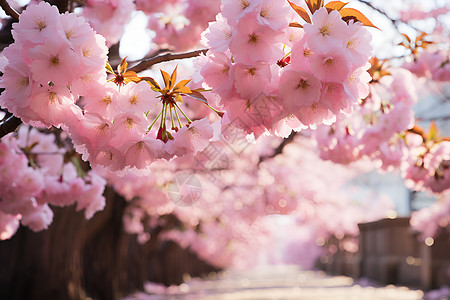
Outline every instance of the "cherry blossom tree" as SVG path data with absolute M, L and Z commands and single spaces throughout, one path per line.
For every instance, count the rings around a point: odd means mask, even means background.
M 450 178 L 450 139 L 438 129 L 449 116 L 444 114 L 425 126 L 416 118 L 415 105 L 431 93 L 447 102 L 450 68 L 447 24 L 443 20 L 449 8 L 437 6 L 429 9 L 402 6 L 396 18 L 387 14 L 389 4 L 364 1 L 343 2 L 266 0 L 150 1 L 143 0 L 33 1 L 22 7 L 17 1 L 0 0 L 6 15 L 2 22 L 1 92 L 0 101 L 3 117 L 0 127 L 0 240 L 12 239 L 21 225 L 37 232 L 56 226 L 65 228 L 61 221 L 52 225 L 55 212 L 65 215 L 59 207 L 74 206 L 89 222 L 81 220 L 72 209 L 75 221 L 85 224 L 72 254 L 79 260 L 79 251 L 100 253 L 101 245 L 92 251 L 86 243 L 99 244 L 93 239 L 114 221 L 116 230 L 136 235 L 136 241 L 144 246 L 130 246 L 130 253 L 148 245 L 173 241 L 215 267 L 246 266 L 258 262 L 257 250 L 272 243 L 267 215 L 289 215 L 296 220 L 294 228 L 309 228 L 309 240 L 316 246 L 318 240 L 357 234 L 357 223 L 387 216 L 394 207 L 382 196 L 355 202 L 355 193 L 345 191 L 349 180 L 374 167 L 381 172 L 398 170 L 409 189 L 434 192 L 439 199 L 434 206 L 413 216 L 411 224 L 425 236 L 435 235 L 442 228 L 450 229 L 448 217 Z M 118 54 L 118 46 L 126 25 L 137 12 L 144 14 L 153 35 L 149 54 L 132 63 Z M 61 282 L 60 297 L 81 299 L 90 293 L 98 293 L 85 271 L 77 269 L 77 275 Z M 396 36 L 391 44 L 402 54 L 392 57 L 377 57 L 373 37 L 385 28 L 385 23 Z M 135 288 L 142 288 L 142 277 L 127 286 L 116 276 L 117 285 L 104 287 L 111 291 L 98 297 L 117 298 Z M 374 12 L 386 18 L 379 24 L 367 16 Z M 287 246 L 287 261 L 295 261 L 294 247 Z M 434 19 L 434 28 L 421 28 L 423 19 Z M 76 236 L 76 225 L 68 228 Z M 320 252 L 312 251 L 311 261 Z M 114 246 L 126 243 L 113 240 Z M 347 246 L 355 252 L 354 243 Z M 93 230 L 87 224 L 97 224 Z

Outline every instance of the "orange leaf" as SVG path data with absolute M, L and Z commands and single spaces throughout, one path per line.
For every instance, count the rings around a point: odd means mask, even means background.
M 181 93 L 189 94 L 192 93 L 192 92 L 190 88 L 186 86 L 184 86 L 174 89 L 173 93 L 174 92 Z
M 115 74 L 115 71 L 114 73 L 113 69 L 108 61 L 106 63 L 106 72 L 111 74 Z
M 361 22 L 363 25 L 373 27 L 380 30 L 379 28 L 372 24 L 368 18 L 359 11 L 355 9 L 351 8 L 342 8 L 339 12 L 343 20 L 348 23 L 349 21 L 353 19 L 353 20 Z
M 407 43 L 411 43 L 411 39 L 405 34 L 401 34 L 404 38 L 405 36 L 405 39 L 409 42 Z
M 163 78 L 165 85 L 166 88 L 168 89 L 170 85 L 171 77 L 168 73 L 160 69 L 161 74 Z
M 137 83 L 141 81 L 141 78 L 133 71 L 126 71 L 123 75 L 125 82 L 127 83 L 131 81 Z
M 326 7 L 329 13 L 332 10 L 337 10 L 337 11 L 341 10 L 344 6 L 348 4 L 340 1 L 331 1 L 325 5 L 325 9 Z
M 412 128 L 407 130 L 408 132 L 420 135 L 425 142 L 426 136 L 423 130 L 420 126 L 416 125 Z
M 306 3 L 312 15 L 315 11 L 324 6 L 324 0 L 305 0 Z
M 194 89 L 191 91 L 203 92 L 207 91 L 211 91 L 212 90 L 207 90 L 203 88 L 196 88 L 198 89 Z
M 128 63 L 126 61 L 127 57 L 125 57 L 120 64 L 117 69 L 117 70 L 120 75 L 126 72 L 128 65 Z
M 158 83 L 151 77 L 141 77 L 141 80 L 143 80 L 147 82 L 152 88 L 152 89 L 157 91 L 161 90 L 161 89 Z
M 289 27 L 303 28 L 304 27 L 300 24 L 296 22 L 291 22 L 290 24 L 289 22 Z
M 423 40 L 423 37 L 424 39 L 427 35 L 427 33 L 425 32 L 421 33 L 415 40 L 415 42 Z
M 206 104 L 208 104 L 208 102 L 206 98 L 205 99 L 204 95 L 199 92 L 192 90 L 191 93 L 185 95 L 195 99 L 200 101 Z
M 179 88 L 187 85 L 191 80 L 191 79 L 187 80 L 182 80 L 175 85 L 174 90 L 174 91 Z
M 296 11 L 299 16 L 303 18 L 306 22 L 311 23 L 311 20 L 309 15 L 306 11 L 306 10 L 301 7 L 296 5 L 288 0 L 288 1 L 292 8 Z M 292 22 L 290 25 L 290 27 L 299 27 L 297 26 L 291 26 Z M 295 23 L 296 24 L 300 25 L 301 24 Z
M 171 75 L 170 86 L 168 88 L 169 90 L 173 88 L 172 87 L 175 85 L 177 74 L 177 68 L 178 64 L 173 71 Z

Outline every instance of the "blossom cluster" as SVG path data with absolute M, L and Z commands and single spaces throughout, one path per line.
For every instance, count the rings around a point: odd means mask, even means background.
M 413 107 L 417 100 L 417 94 L 415 84 L 418 79 L 407 70 L 402 68 L 391 68 L 388 75 L 382 77 L 378 82 L 371 84 L 369 96 L 362 101 L 346 118 L 338 118 L 337 122 L 331 126 L 320 126 L 313 134 L 318 143 L 321 158 L 342 164 L 347 164 L 363 158 L 369 158 L 374 161 L 380 170 L 389 171 L 399 169 L 407 187 L 416 190 L 429 190 L 439 193 L 450 187 L 450 154 L 449 141 L 441 140 L 437 133 L 427 134 L 418 132 L 415 123 Z M 435 126 L 431 131 L 436 130 Z
M 130 202 L 123 219 L 126 232 L 137 235 L 138 241 L 143 243 L 154 237 L 151 235 L 155 227 L 163 227 L 164 231 L 156 238 L 172 240 L 196 253 L 202 259 L 218 267 L 234 266 L 245 267 L 256 262 L 257 256 L 252 254 L 263 245 L 268 245 L 275 238 L 267 232 L 267 226 L 275 226 L 266 219 L 266 215 L 289 215 L 296 220 L 298 227 L 308 227 L 325 240 L 332 235 L 341 238 L 345 235 L 356 235 L 358 231 L 357 223 L 366 220 L 373 220 L 386 215 L 393 207 L 390 201 L 375 201 L 382 199 L 379 195 L 367 198 L 364 204 L 355 201 L 351 193 L 340 187 L 363 170 L 339 165 L 319 159 L 311 139 L 300 137 L 284 149 L 283 154 L 257 164 L 260 156 L 270 155 L 270 150 L 280 142 L 276 137 L 268 136 L 260 139 L 259 143 L 250 146 L 237 157 L 223 140 L 214 141 L 205 149 L 195 156 L 189 155 L 178 157 L 169 162 L 157 160 L 151 167 L 152 172 L 143 178 L 129 172 L 122 176 L 107 172 L 102 173 L 117 192 Z M 187 187 L 173 179 L 188 173 L 191 179 L 198 178 L 199 187 L 195 185 L 193 180 L 187 182 Z M 334 213 L 337 209 L 346 211 L 336 218 Z M 167 221 L 168 216 L 175 218 L 180 223 Z M 191 197 L 194 192 L 198 193 L 194 202 Z M 291 258 L 296 256 L 293 252 L 288 254 Z M 184 197 L 186 201 L 180 201 L 179 197 Z M 173 184 L 177 188 L 174 193 Z M 365 211 L 366 205 L 371 207 Z
M 21 126 L 17 135 L 10 134 L 2 139 L 0 143 L 0 185 L 4 188 L 0 189 L 0 239 L 10 238 L 18 228 L 19 222 L 35 231 L 46 229 L 53 219 L 53 213 L 49 205 L 60 206 L 69 206 L 75 204 L 77 211 L 85 209 L 85 216 L 88 220 L 98 211 L 104 208 L 105 200 L 102 194 L 107 181 L 91 170 L 83 177 L 79 176 L 77 168 L 71 161 L 67 162 L 64 159 L 66 152 L 63 148 L 57 147 L 55 135 L 41 133 L 37 129 L 26 126 Z
M 447 192 L 442 193 L 437 201 L 430 206 L 422 209 L 418 211 L 412 213 L 411 218 L 410 224 L 413 229 L 420 233 L 420 238 L 424 240 L 429 237 L 435 237 L 439 234 L 441 230 L 445 230 L 450 231 L 450 191 L 445 191 Z
M 403 67 L 409 70 L 417 76 L 420 77 L 425 77 L 431 79 L 435 81 L 450 81 L 450 51 L 443 51 L 445 50 L 438 51 L 434 51 L 427 49 L 422 52 L 410 62 L 406 63 Z
M 106 38 L 106 45 L 111 46 L 119 42 L 124 32 L 125 25 L 127 24 L 135 8 L 134 0 L 89 0 L 84 3 L 82 12 L 79 14 L 86 19 L 94 30 L 99 34 Z
M 370 95 L 363 100 L 359 105 L 355 107 L 351 114 L 338 118 L 337 122 L 330 127 L 321 126 L 315 131 L 314 135 L 319 145 L 321 158 L 345 164 L 355 161 L 363 157 L 369 157 L 373 160 L 378 160 L 380 168 L 384 170 L 389 170 L 400 167 L 401 163 L 407 156 L 407 144 L 400 134 L 414 126 L 414 113 L 412 109 L 417 100 L 414 83 L 415 77 L 408 71 L 404 69 L 391 69 L 391 75 L 383 76 L 378 83 L 370 84 Z
M 214 0 L 202 0 L 204 1 L 188 0 L 152 1 L 141 0 L 136 2 L 137 9 L 142 10 L 148 17 L 148 28 L 156 34 L 151 42 L 159 47 L 165 47 L 179 51 L 183 51 L 194 48 L 199 46 L 199 43 L 202 32 L 206 29 L 208 22 L 214 20 L 214 16 L 220 11 L 220 1 Z
M 340 113 L 349 111 L 358 100 L 367 96 L 370 77 L 366 71 L 369 67 L 367 62 L 372 50 L 370 45 L 371 35 L 361 23 L 351 21 L 345 23 L 337 10 L 329 11 L 323 7 L 314 12 L 311 23 L 305 23 L 302 28 L 288 27 L 294 13 L 287 3 L 274 0 L 265 0 L 245 1 L 246 5 L 241 5 L 241 1 L 222 1 L 222 11 L 203 34 L 203 41 L 210 49 L 206 56 L 199 61 L 200 73 L 206 82 L 220 97 L 219 102 L 226 112 L 223 125 L 231 124 L 257 136 L 268 131 L 276 135 L 287 136 L 292 129 L 316 128 L 319 124 L 332 124 Z
M 29 5 L 25 11 L 20 15 L 19 22 L 14 24 L 12 32 L 15 42 L 3 51 L 7 63 L 3 71 L 1 85 L 5 90 L 0 97 L 0 105 L 19 117 L 26 123 L 37 126 L 56 127 L 62 126 L 66 127 L 77 122 L 82 113 L 81 109 L 76 103 L 79 97 L 86 95 L 102 87 L 106 77 L 104 70 L 107 51 L 104 38 L 94 32 L 84 19 L 74 14 L 60 14 L 55 6 L 50 6 L 47 2 L 42 2 L 37 5 Z
M 159 159 L 164 159 L 168 160 L 174 157 L 197 153 L 206 147 L 213 136 L 213 129 L 207 117 L 191 120 L 180 107 L 175 99 L 176 95 L 180 96 L 177 91 L 178 87 L 175 83 L 168 89 L 159 89 L 157 93 L 148 82 L 142 81 L 136 84 L 132 82 L 122 86 L 110 82 L 106 83 L 105 88 L 94 94 L 84 97 L 84 114 L 79 118 L 80 122 L 75 126 L 69 128 L 70 135 L 78 152 L 83 155 L 83 159 L 90 162 L 93 167 L 100 165 L 107 168 L 111 171 L 136 170 L 149 170 L 150 164 Z
M 16 41 L 3 52 L 8 61 L 2 79 L 2 85 L 6 90 L 0 97 L 0 104 L 29 124 L 49 127 L 53 126 L 62 127 L 69 132 L 77 151 L 94 166 L 98 165 L 107 166 L 112 172 L 127 168 L 146 169 L 153 161 L 160 158 L 169 159 L 173 157 L 193 153 L 205 148 L 213 134 L 213 130 L 207 118 L 190 120 L 176 103 L 181 101 L 175 96 L 181 97 L 180 93 L 192 93 L 186 85 L 190 80 L 185 80 L 175 85 L 176 70 L 174 70 L 173 85 L 164 89 L 158 89 L 145 81 L 137 83 L 107 82 L 105 69 L 107 49 L 104 38 L 94 32 L 84 19 L 74 14 L 59 14 L 55 6 L 42 2 L 38 5 L 31 5 L 21 14 L 19 23 L 15 24 L 13 32 Z M 159 120 L 159 125 L 153 126 Z
M 419 145 L 410 151 L 406 166 L 402 170 L 402 175 L 405 179 L 405 185 L 410 188 L 419 191 L 430 190 L 436 193 L 440 193 L 450 188 L 450 141 L 443 141 L 436 143 L 430 141 Z

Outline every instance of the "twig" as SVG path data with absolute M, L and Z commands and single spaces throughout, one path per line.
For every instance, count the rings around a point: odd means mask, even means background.
M 18 118 L 11 114 L 8 118 L 7 116 L 4 121 L 0 123 L 0 139 L 4 137 L 6 135 L 10 133 L 15 131 L 22 123 L 21 119 Z
M 372 9 L 385 16 L 393 25 L 396 29 L 398 31 L 399 31 L 398 24 L 398 22 L 404 23 L 405 24 L 413 29 L 417 31 L 421 31 L 420 30 L 407 22 L 405 22 L 401 20 L 397 20 L 393 19 L 387 15 L 387 13 L 381 9 L 376 7 L 371 3 L 365 0 L 359 0 L 359 1 Z
M 264 161 L 268 159 L 272 158 L 282 153 L 284 147 L 294 141 L 295 136 L 299 133 L 292 131 L 290 135 L 282 141 L 276 149 L 275 148 L 273 154 L 266 156 L 261 156 L 259 159 L 258 165 Z
M 168 53 L 160 55 L 147 59 L 143 60 L 136 65 L 128 69 L 129 71 L 133 71 L 137 73 L 141 72 L 148 69 L 152 66 L 159 63 L 164 62 L 170 61 L 178 59 L 183 59 L 190 58 L 198 56 L 203 53 L 204 54 L 209 50 L 207 49 L 201 49 L 203 50 L 198 50 L 184 53 L 180 53 L 176 54 Z
M 50 0 L 52 1 L 47 1 L 54 5 L 58 7 L 59 12 L 62 14 L 68 11 L 69 11 L 69 0 Z
M 1 7 L 6 13 L 8 15 L 14 19 L 17 20 L 19 20 L 19 13 L 13 8 L 12 8 L 6 0 L 0 0 L 0 5 Z

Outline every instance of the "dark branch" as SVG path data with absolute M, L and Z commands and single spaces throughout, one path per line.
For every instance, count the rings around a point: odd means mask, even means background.
M 281 142 L 279 146 L 275 149 L 274 150 L 273 154 L 272 154 L 268 156 L 261 156 L 259 159 L 258 165 L 264 161 L 268 159 L 272 158 L 282 153 L 284 147 L 293 142 L 295 137 L 298 133 L 293 131 L 292 131 L 290 135 Z
M 406 22 L 399 20 L 394 19 L 388 16 L 386 12 L 381 9 L 376 7 L 371 3 L 365 0 L 359 0 L 359 1 L 372 9 L 385 16 L 393 25 L 396 29 L 398 31 L 399 31 L 398 24 L 398 22 L 400 22 L 407 25 L 408 26 L 417 31 L 421 31 L 419 29 Z
M 22 123 L 21 119 L 18 118 L 11 114 L 8 114 L 0 124 L 0 139 L 2 138 L 6 135 L 10 133 L 15 131 Z
M 47 0 L 47 2 L 56 6 L 61 14 L 65 13 L 65 12 L 69 11 L 69 0 Z
M 1 7 L 6 13 L 8 15 L 14 19 L 17 20 L 19 20 L 19 13 L 13 8 L 12 8 L 6 0 L 0 0 L 0 5 Z
M 203 50 L 198 50 L 189 52 L 176 54 L 168 53 L 160 55 L 147 59 L 143 60 L 136 65 L 128 69 L 128 71 L 133 71 L 137 73 L 141 72 L 148 69 L 152 66 L 159 63 L 164 62 L 180 59 L 183 59 L 190 58 L 198 56 L 203 53 L 204 54 L 209 50 L 207 49 L 201 49 Z

